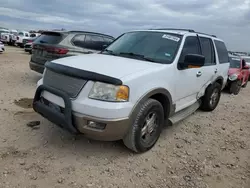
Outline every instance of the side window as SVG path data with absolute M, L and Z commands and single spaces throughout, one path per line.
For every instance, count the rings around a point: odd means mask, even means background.
M 225 63 L 229 63 L 229 60 L 228 51 L 224 43 L 224 42 L 216 40 L 214 40 L 218 55 L 219 61 L 220 64 Z
M 189 54 L 200 54 L 201 56 L 200 46 L 198 38 L 195 36 L 190 36 L 186 38 L 182 51 L 179 61 L 181 63 L 183 63 L 186 55 Z
M 85 35 L 76 35 L 72 40 L 72 42 L 75 46 L 83 48 L 85 47 Z
M 203 37 L 200 37 L 201 46 L 202 50 L 202 53 L 205 57 L 205 65 L 214 65 L 215 63 L 214 52 L 214 48 L 213 48 L 211 39 Z
M 104 41 L 107 45 L 108 44 L 112 43 L 114 39 L 110 38 L 104 37 Z
M 29 37 L 29 34 L 27 33 L 24 34 L 26 35 L 24 36 Z
M 94 50 L 102 50 L 103 48 L 104 43 L 105 45 L 103 37 L 99 36 L 91 35 L 86 35 L 85 42 L 85 48 L 86 48 Z

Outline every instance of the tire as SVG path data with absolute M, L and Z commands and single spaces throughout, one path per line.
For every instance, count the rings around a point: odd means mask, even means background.
M 161 103 L 156 100 L 152 99 L 148 99 L 141 107 L 137 115 L 136 116 L 134 121 L 125 137 L 124 136 L 123 142 L 126 147 L 133 151 L 137 153 L 142 153 L 147 151 L 151 149 L 159 139 L 164 123 L 164 111 L 162 106 Z M 154 120 L 155 124 L 153 125 L 149 123 L 147 127 L 146 128 L 146 122 L 154 119 L 155 116 L 155 120 Z
M 229 93 L 231 94 L 238 95 L 241 89 L 241 81 L 239 80 L 232 82 L 229 89 Z
M 29 51 L 29 54 L 32 54 L 32 51 Z
M 221 87 L 222 87 L 219 83 L 215 82 L 215 83 L 207 87 L 206 92 L 205 90 L 205 95 L 202 97 L 201 102 L 202 102 L 201 104 L 200 109 L 204 111 L 213 111 L 217 106 L 220 100 L 221 94 Z

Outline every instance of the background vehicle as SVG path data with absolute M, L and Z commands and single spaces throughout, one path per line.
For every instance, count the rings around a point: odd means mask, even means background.
M 31 37 L 29 40 L 25 41 L 25 43 L 24 48 L 25 52 L 30 52 L 28 53 L 32 54 L 32 47 L 33 43 L 39 36 L 39 35 L 36 37 Z
M 15 44 L 17 37 L 17 32 L 18 34 L 17 30 L 11 30 L 7 33 L 2 33 L 1 37 L 3 42 L 8 44 L 9 45 L 15 45 Z
M 5 50 L 4 45 L 0 40 L 0 52 L 4 52 Z
M 46 31 L 41 34 L 38 40 L 34 41 L 32 50 L 32 54 L 30 62 L 30 69 L 43 74 L 44 66 L 45 62 L 60 58 L 69 56 L 82 54 L 95 53 L 99 52 L 105 48 L 105 45 L 109 45 L 114 39 L 114 37 L 107 35 L 99 33 L 90 32 L 84 31 Z
M 241 58 L 245 60 L 247 65 L 250 67 L 250 56 L 241 56 Z M 249 70 L 249 75 L 250 73 L 250 68 Z M 250 82 L 250 78 L 249 76 L 249 80 Z
M 29 32 L 25 31 L 20 31 L 17 36 L 17 38 L 16 42 L 17 46 L 21 47 L 25 47 L 24 46 L 23 40 L 25 39 L 28 39 L 30 36 Z
M 228 76 L 227 87 L 229 89 L 229 93 L 232 94 L 236 95 L 239 94 L 241 87 L 246 87 L 248 82 L 249 76 L 249 66 L 245 64 L 244 66 L 244 63 L 240 57 L 234 56 L 230 56 L 230 67 L 228 72 Z
M 0 29 L 0 40 L 3 44 L 4 43 L 6 42 L 6 38 L 5 35 L 10 33 L 11 32 L 7 29 Z
M 34 110 L 54 123 L 74 133 L 82 133 L 93 139 L 102 140 L 122 140 L 127 147 L 136 152 L 144 152 L 152 148 L 160 136 L 163 126 L 169 121 L 174 124 L 190 115 L 199 108 L 205 111 L 213 111 L 220 101 L 221 91 L 225 86 L 228 78 L 229 60 L 227 49 L 223 41 L 215 36 L 184 29 L 164 29 L 131 31 L 122 35 L 104 50 L 99 53 L 68 57 L 55 60 L 46 63 L 46 68 L 37 88 L 33 103 Z

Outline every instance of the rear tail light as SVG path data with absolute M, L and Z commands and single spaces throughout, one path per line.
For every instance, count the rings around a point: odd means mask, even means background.
M 32 40 L 28 40 L 27 43 L 32 43 L 33 41 Z
M 61 54 L 67 54 L 69 50 L 65 48 L 58 48 L 52 47 L 49 47 L 45 48 L 46 51 L 50 53 Z

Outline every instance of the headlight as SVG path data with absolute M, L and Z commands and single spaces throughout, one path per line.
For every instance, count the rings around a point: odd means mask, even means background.
M 128 101 L 129 97 L 129 90 L 128 86 L 123 86 L 125 85 L 119 86 L 99 82 L 95 82 L 89 94 L 89 98 L 106 101 L 117 102 L 123 102 Z
M 233 81 L 237 79 L 238 77 L 238 75 L 237 74 L 233 74 L 229 76 L 229 80 Z

